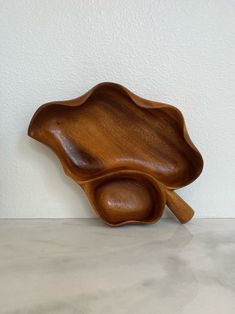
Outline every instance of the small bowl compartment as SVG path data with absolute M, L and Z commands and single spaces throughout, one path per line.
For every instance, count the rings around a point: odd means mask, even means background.
M 98 213 L 106 223 L 116 226 L 131 223 L 151 223 L 155 222 L 161 218 L 165 204 L 165 194 L 157 183 L 157 182 L 146 175 L 132 172 L 120 172 L 96 179 L 84 185 L 84 189 L 88 195 L 89 199 L 92 200 L 93 206 Z

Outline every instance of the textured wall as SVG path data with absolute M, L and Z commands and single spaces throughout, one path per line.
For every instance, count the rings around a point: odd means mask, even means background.
M 50 101 L 76 97 L 99 82 L 104 81 L 118 82 L 145 98 L 175 104 L 184 114 L 191 138 L 202 153 L 205 160 L 205 168 L 200 178 L 191 185 L 179 191 L 185 200 L 195 208 L 198 217 L 235 217 L 235 47 L 235 2 L 231 0 L 207 0 L 155 1 L 143 0 L 115 1 L 27 0 L 0 0 L 1 60 L 0 137 L 1 150 L 0 155 L 1 174 L 0 179 L 0 217 L 86 217 L 93 216 L 91 209 L 79 187 L 65 176 L 57 159 L 47 148 L 27 137 L 27 127 L 31 116 L 40 104 Z

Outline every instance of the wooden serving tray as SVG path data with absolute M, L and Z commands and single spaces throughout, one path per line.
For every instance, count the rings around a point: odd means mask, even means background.
M 189 138 L 181 112 L 173 106 L 143 99 L 134 94 L 123 86 L 112 83 L 100 83 L 82 96 L 72 100 L 47 103 L 39 108 L 34 115 L 29 126 L 28 133 L 31 137 L 49 146 L 58 156 L 63 166 L 65 173 L 78 183 L 86 193 L 95 210 L 104 221 L 110 225 L 115 226 L 133 223 L 141 223 L 146 224 L 153 223 L 160 219 L 166 203 L 182 224 L 192 219 L 194 212 L 173 190 L 180 188 L 194 181 L 201 173 L 203 166 L 203 161 L 201 155 Z

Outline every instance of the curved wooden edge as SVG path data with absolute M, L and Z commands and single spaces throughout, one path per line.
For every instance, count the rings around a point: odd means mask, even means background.
M 191 220 L 194 215 L 194 211 L 181 197 L 177 195 L 174 191 L 166 190 L 166 193 L 167 199 L 166 203 L 169 208 L 177 218 L 182 224 L 186 223 Z
M 61 101 L 49 102 L 44 104 L 40 106 L 34 114 L 30 122 L 28 129 L 28 135 L 33 138 L 40 140 L 34 137 L 33 126 L 35 119 L 39 113 L 46 107 L 56 105 L 72 107 L 76 107 L 80 106 L 86 102 L 92 95 L 96 91 L 100 88 L 109 87 L 115 88 L 129 97 L 137 106 L 142 107 L 148 109 L 159 109 L 170 112 L 170 115 L 176 117 L 175 121 L 179 126 L 186 144 L 191 148 L 198 160 L 197 171 L 193 177 L 189 180 L 182 186 L 167 186 L 168 189 L 177 189 L 182 187 L 191 183 L 201 174 L 204 164 L 201 154 L 193 143 L 188 133 L 183 115 L 179 109 L 172 105 L 164 103 L 148 100 L 138 96 L 125 87 L 119 84 L 111 82 L 103 82 L 96 85 L 87 92 L 81 96 L 73 99 Z M 81 182 L 85 182 L 82 179 Z

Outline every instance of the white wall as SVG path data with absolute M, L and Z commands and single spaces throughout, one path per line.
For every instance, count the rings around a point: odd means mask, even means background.
M 77 97 L 99 82 L 106 81 L 118 82 L 145 98 L 175 104 L 184 114 L 190 135 L 204 157 L 205 167 L 202 176 L 191 185 L 178 192 L 195 209 L 198 217 L 235 217 L 235 41 L 235 2 L 231 0 L 179 0 L 157 1 L 141 0 L 117 1 L 27 0 L 0 0 L 0 9 L 1 57 L 0 140 L 0 217 L 91 217 L 93 213 L 85 197 L 79 187 L 65 176 L 57 159 L 49 149 L 27 137 L 27 127 L 33 113 L 40 104 L 50 101 Z

